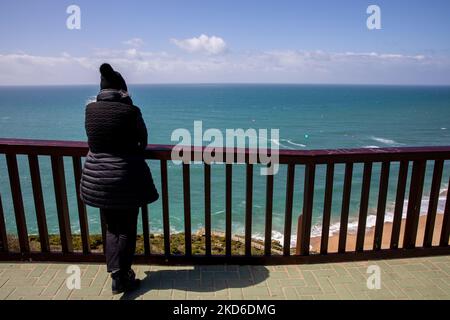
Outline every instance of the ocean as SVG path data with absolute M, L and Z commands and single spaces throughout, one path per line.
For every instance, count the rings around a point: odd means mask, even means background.
M 177 144 L 171 140 L 172 131 L 183 127 L 193 133 L 194 121 L 203 121 L 203 129 L 216 128 L 225 133 L 225 129 L 280 129 L 279 148 L 309 150 L 314 149 L 367 148 L 450 145 L 450 87 L 303 85 L 240 85 L 207 84 L 203 85 L 130 85 L 129 89 L 135 104 L 140 107 L 149 131 L 149 144 Z M 95 99 L 99 86 L 47 86 L 43 87 L 0 87 L 0 137 L 61 140 L 86 140 L 84 128 L 84 110 L 86 103 Z M 173 232 L 184 231 L 181 167 L 169 162 L 170 227 Z M 212 166 L 212 222 L 214 230 L 225 230 L 225 167 L 219 164 Z M 245 166 L 235 165 L 233 169 L 233 234 L 243 234 L 245 214 Z M 193 233 L 204 226 L 203 187 L 203 165 L 193 164 L 191 168 L 192 222 Z M 273 237 L 281 241 L 284 227 L 286 168 L 282 166 L 274 178 Z M 50 162 L 49 157 L 39 157 L 49 232 L 58 234 L 58 227 Z M 259 175 L 255 167 L 253 205 L 253 237 L 261 237 L 264 232 L 265 194 L 265 177 Z M 24 202 L 29 233 L 37 233 L 37 229 L 29 171 L 26 157 L 18 156 Z M 12 234 L 16 233 L 12 203 L 4 155 L 0 155 L 0 189 L 8 232 Z M 325 167 L 319 166 L 317 171 L 313 212 L 313 235 L 320 234 L 325 183 Z M 336 165 L 332 211 L 331 233 L 339 230 L 339 217 L 341 207 L 344 165 Z M 349 230 L 355 230 L 362 180 L 362 165 L 357 164 L 354 168 L 350 209 Z M 73 233 L 79 232 L 75 192 L 71 159 L 65 159 L 69 207 Z M 302 209 L 303 168 L 296 169 L 293 220 L 294 239 L 297 218 Z M 373 226 L 378 191 L 380 164 L 375 164 L 372 178 L 369 208 L 368 227 Z M 391 164 L 386 221 L 392 219 L 398 164 Z M 162 215 L 161 200 L 150 206 L 150 231 L 157 233 L 162 231 Z M 96 209 L 88 208 L 90 233 L 100 233 L 99 215 Z M 426 211 L 433 165 L 428 162 L 422 207 Z M 149 161 L 157 187 L 160 191 L 159 162 Z M 441 187 L 443 194 L 447 187 L 450 163 L 446 162 Z M 442 194 L 437 211 L 443 212 L 445 198 Z

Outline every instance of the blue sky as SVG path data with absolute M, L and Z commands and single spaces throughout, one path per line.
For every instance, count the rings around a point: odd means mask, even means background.
M 393 1 L 331 0 L 302 1 L 298 0 L 258 0 L 126 1 L 59 1 L 51 0 L 29 1 L 1 1 L 0 11 L 0 85 L 17 84 L 77 84 L 97 82 L 97 65 L 104 61 L 110 62 L 127 76 L 130 82 L 140 83 L 221 82 L 349 83 L 424 84 L 450 84 L 450 0 L 397 0 Z M 381 8 L 382 30 L 368 30 L 366 8 L 374 3 Z M 81 30 L 66 29 L 67 8 L 72 3 L 81 8 Z

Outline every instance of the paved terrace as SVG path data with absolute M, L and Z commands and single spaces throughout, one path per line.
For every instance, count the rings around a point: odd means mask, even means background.
M 67 264 L 21 263 L 0 263 L 0 299 L 143 299 L 230 299 L 234 300 L 251 299 L 446 299 L 450 299 L 450 256 L 376 261 L 306 265 L 272 266 L 234 266 L 230 265 L 212 266 L 134 266 L 138 276 L 142 281 L 142 288 L 133 294 L 112 296 L 110 290 L 110 279 L 105 271 L 105 266 L 96 264 L 79 264 L 82 273 L 80 290 L 69 290 L 65 284 Z M 381 278 L 382 286 L 380 290 L 369 290 L 366 285 L 368 274 L 366 273 L 368 265 L 378 265 L 381 269 Z

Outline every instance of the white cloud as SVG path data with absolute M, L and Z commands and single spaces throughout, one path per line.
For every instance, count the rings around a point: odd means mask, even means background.
M 141 38 L 133 38 L 123 42 L 123 44 L 124 44 L 131 47 L 136 48 L 142 47 L 145 43 Z
M 226 42 L 222 38 L 214 36 L 209 37 L 209 36 L 203 34 L 198 37 L 188 39 L 180 40 L 175 39 L 171 39 L 171 42 L 181 49 L 192 53 L 197 52 L 201 52 L 209 54 L 214 55 L 220 54 L 225 52 L 227 48 Z
M 87 56 L 74 56 L 66 52 L 58 56 L 40 56 L 28 54 L 23 52 L 11 54 L 0 54 L 0 85 L 29 84 L 74 84 L 95 83 L 99 81 L 98 66 L 104 62 L 109 62 L 131 83 L 252 82 L 281 83 L 357 83 L 366 84 L 375 83 L 398 84 L 450 84 L 450 60 L 448 56 L 407 55 L 394 53 L 369 53 L 347 52 L 340 53 L 320 51 L 308 51 L 286 50 L 239 53 L 233 52 L 226 55 L 216 55 L 210 54 L 205 56 L 172 54 L 164 52 L 154 52 L 131 48 L 122 50 L 99 49 Z

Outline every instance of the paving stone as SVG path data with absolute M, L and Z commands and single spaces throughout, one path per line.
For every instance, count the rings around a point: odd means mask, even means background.
M 319 282 L 319 285 L 322 290 L 322 292 L 327 294 L 336 293 L 335 289 L 331 283 L 328 278 L 324 277 L 318 277 L 317 281 Z
M 6 286 L 2 286 L 4 287 L 0 288 L 0 300 L 3 300 L 7 298 L 16 288 L 14 287 Z
M 16 294 L 23 297 L 23 296 L 27 296 L 31 295 L 31 296 L 35 295 L 39 295 L 45 288 L 46 287 L 34 286 L 20 286 L 22 287 L 17 287 L 15 293 Z
M 263 288 L 257 287 L 250 287 L 246 288 L 243 288 L 242 290 L 244 297 L 248 297 L 252 296 L 257 297 L 267 297 L 267 299 L 270 295 L 269 291 L 267 287 Z
M 10 279 L 8 278 L 4 277 L 6 278 L 0 278 L 0 288 Z
M 312 271 L 302 271 L 305 282 L 308 286 L 317 286 L 318 284 L 318 283 Z
M 315 300 L 341 300 L 341 298 L 336 294 L 323 294 L 321 295 L 314 295 L 313 298 Z
M 283 287 L 302 287 L 306 286 L 306 281 L 303 279 L 282 279 L 284 280 L 279 280 L 279 284 Z
M 295 288 L 285 287 L 287 288 L 282 288 L 282 292 L 283 292 L 285 297 L 289 300 L 295 300 L 299 298 L 299 296 Z
M 13 276 L 9 278 L 9 279 L 5 284 L 5 285 L 12 286 L 17 286 L 15 287 L 24 286 L 31 286 L 35 284 L 37 282 L 38 278 L 31 278 L 15 276 Z
M 279 287 L 268 287 L 270 295 L 270 299 L 286 299 L 285 296 L 285 292 L 284 294 L 283 288 Z M 287 288 L 285 289 L 295 290 L 295 288 Z
M 381 289 L 374 289 L 367 292 L 366 291 L 367 296 L 372 300 L 390 300 L 395 298 L 393 294 L 390 291 Z
M 296 287 L 296 289 L 299 295 L 311 295 L 322 294 L 323 292 L 321 288 L 319 287 Z
M 230 293 L 230 299 L 233 300 L 242 300 L 243 298 L 243 293 L 241 288 L 231 288 L 229 289 Z
M 445 292 L 437 286 L 433 285 L 428 285 L 418 289 L 419 293 L 425 297 L 442 297 L 447 296 L 447 293 Z
M 289 273 L 288 273 L 284 271 L 273 271 L 275 272 L 270 272 L 269 277 L 272 279 L 285 279 L 292 278 L 294 277 L 290 277 Z M 299 278 L 303 278 L 303 276 L 300 272 L 301 277 Z
M 32 277 L 39 277 L 47 270 L 48 266 L 49 265 L 36 265 L 36 266 L 30 274 L 29 276 Z
M 350 291 L 346 286 L 345 284 L 338 284 L 334 285 L 334 287 L 335 290 L 337 295 L 343 300 L 350 300 L 354 299 L 354 298 Z
M 412 279 L 406 279 L 396 280 L 396 283 L 402 288 L 410 288 L 421 287 L 422 285 L 422 281 L 421 283 L 420 279 L 414 278 L 410 278 Z
M 354 283 L 355 281 L 352 276 L 347 275 L 349 276 L 337 276 L 329 277 L 329 279 L 332 284 L 349 283 Z
M 323 276 L 327 277 L 336 276 L 339 274 L 333 269 L 325 269 L 321 270 L 317 270 L 312 273 L 317 277 L 321 277 Z

